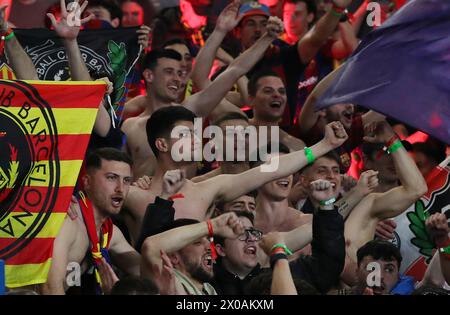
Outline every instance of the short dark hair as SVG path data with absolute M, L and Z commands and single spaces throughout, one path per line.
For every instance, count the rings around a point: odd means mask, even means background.
M 313 12 L 315 19 L 317 15 L 317 6 L 315 0 L 284 0 L 284 3 L 292 3 L 296 4 L 297 3 L 304 2 L 306 5 L 308 14 Z
M 88 7 L 102 7 L 106 9 L 110 14 L 111 16 L 111 20 L 118 18 L 121 22 L 123 14 L 121 9 L 117 1 L 113 0 L 89 0 Z
M 261 78 L 270 76 L 273 77 L 277 77 L 281 79 L 279 75 L 275 72 L 273 70 L 269 69 L 266 68 L 259 71 L 252 75 L 248 82 L 247 86 L 249 95 L 251 96 L 255 96 L 257 92 L 258 88 L 258 83 Z
M 159 290 L 157 286 L 151 280 L 137 277 L 135 276 L 127 276 L 127 277 L 120 279 L 113 287 L 110 294 L 113 295 L 155 295 L 159 294 Z
M 155 68 L 157 64 L 159 59 L 164 58 L 173 59 L 178 61 L 182 61 L 182 56 L 176 51 L 172 49 L 164 49 L 160 50 L 154 50 L 145 55 L 142 65 L 144 70 L 145 69 L 149 69 L 153 71 Z
M 269 154 L 277 153 L 288 154 L 291 152 L 288 146 L 283 143 L 279 142 L 278 145 L 278 150 L 275 149 L 275 143 L 277 142 L 269 142 L 266 147 L 266 153 Z M 259 148 L 256 154 L 257 154 L 257 160 L 255 161 L 250 161 L 250 167 L 252 168 L 257 167 L 265 163 L 267 159 L 267 156 L 261 156 L 260 152 L 262 151 Z
M 259 274 L 250 281 L 244 289 L 246 295 L 270 295 L 273 274 L 271 269 L 263 269 Z M 293 281 L 299 295 L 320 295 L 320 292 L 313 286 L 309 283 L 293 275 Z
M 226 202 L 222 201 L 218 201 L 216 204 L 216 208 L 214 213 L 213 216 L 217 216 L 222 214 L 226 212 L 224 212 L 224 207 L 226 203 L 232 202 L 233 201 L 228 201 Z M 251 191 L 250 191 L 237 198 L 235 199 L 237 199 L 243 196 L 248 196 L 253 198 L 256 200 L 258 194 L 258 190 L 253 190 Z M 253 221 L 252 222 L 253 224 Z
M 244 217 L 250 220 L 251 223 L 254 224 L 254 214 L 250 212 L 246 211 L 235 210 L 230 212 L 235 213 L 237 217 Z M 217 244 L 224 245 L 224 241 L 226 239 L 220 236 L 215 236 L 214 239 Z
M 86 170 L 95 169 L 100 169 L 102 165 L 102 160 L 111 161 L 117 161 L 127 163 L 131 167 L 133 166 L 133 162 L 130 156 L 126 153 L 114 148 L 106 147 L 91 151 L 87 154 L 86 161 Z
M 321 158 L 326 158 L 330 160 L 334 161 L 339 165 L 337 166 L 341 166 L 341 161 L 336 151 L 332 150 L 321 156 L 316 158 L 315 160 L 317 160 Z M 310 164 L 301 169 L 300 172 L 302 174 L 311 167 L 311 166 L 315 164 L 314 163 Z
M 357 262 L 359 266 L 362 261 L 365 257 L 370 256 L 377 260 L 381 259 L 386 261 L 394 259 L 398 262 L 398 268 L 400 268 L 402 257 L 399 248 L 393 244 L 387 241 L 376 239 L 368 242 L 358 249 L 357 254 Z
M 156 157 L 158 156 L 159 152 L 156 146 L 155 142 L 157 138 L 164 137 L 168 137 L 177 122 L 182 121 L 187 121 L 194 122 L 194 118 L 197 116 L 193 112 L 186 108 L 182 106 L 168 106 L 159 109 L 155 111 L 147 121 L 146 126 L 147 139 L 150 146 Z
M 438 164 L 445 160 L 446 156 L 446 148 L 445 144 L 433 139 L 428 139 L 427 141 L 423 142 L 417 142 L 413 144 L 412 145 L 412 150 L 415 152 L 419 152 L 424 154 L 427 158 L 427 159 L 431 160 L 436 164 Z
M 213 122 L 213 125 L 218 125 L 223 122 L 225 121 L 232 120 L 243 120 L 247 122 L 250 120 L 248 118 L 244 113 L 235 111 L 236 112 L 229 112 L 219 118 Z

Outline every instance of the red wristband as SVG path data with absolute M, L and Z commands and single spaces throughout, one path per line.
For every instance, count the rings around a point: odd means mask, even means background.
M 184 195 L 180 193 L 181 194 L 176 194 L 169 197 L 168 199 L 169 201 L 173 201 L 175 199 L 180 199 L 184 198 Z
M 275 248 L 271 253 L 271 256 L 276 255 L 274 254 L 282 253 L 286 254 L 286 250 L 285 252 L 284 248 L 280 247 Z
M 386 142 L 385 146 L 388 148 L 397 140 L 399 140 L 398 136 L 396 135 L 394 135 L 390 140 Z
M 208 234 L 211 239 L 214 236 L 212 223 L 210 219 L 209 218 L 206 222 L 208 227 Z
M 437 242 L 437 241 L 435 242 L 437 247 L 440 248 L 445 248 L 450 246 L 450 238 L 446 237 L 448 238 L 443 242 Z
M 338 6 L 333 2 L 332 8 L 336 13 L 343 14 L 345 10 L 346 9 Z
M 213 260 L 216 260 L 217 258 L 217 253 L 215 248 L 214 237 L 213 238 L 214 233 L 212 223 L 210 219 L 209 219 L 205 222 L 207 223 L 209 239 L 210 243 L 211 256 Z

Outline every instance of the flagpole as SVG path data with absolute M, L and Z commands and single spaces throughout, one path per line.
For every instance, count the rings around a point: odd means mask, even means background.
M 4 295 L 5 293 L 5 268 L 4 261 L 2 260 L 0 260 L 0 295 Z

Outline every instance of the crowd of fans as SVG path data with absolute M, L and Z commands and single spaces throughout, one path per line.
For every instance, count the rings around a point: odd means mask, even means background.
M 145 50 L 138 68 L 142 76 L 140 93 L 128 97 L 120 125 L 113 124 L 106 100 L 101 103 L 93 131 L 97 141 L 91 141 L 79 181 L 80 185 L 54 244 L 52 263 L 46 283 L 10 290 L 10 294 L 33 292 L 40 294 L 180 294 L 207 295 L 350 294 L 354 295 L 417 294 L 446 294 L 450 277 L 450 254 L 442 251 L 450 245 L 447 217 L 439 212 L 424 218 L 425 231 L 438 249 L 420 277 L 408 276 L 403 257 L 418 249 L 399 245 L 409 243 L 405 212 L 428 191 L 425 179 L 438 164 L 445 160 L 447 146 L 429 136 L 414 137 L 421 132 L 382 114 L 353 104 L 337 104 L 316 112 L 315 103 L 332 83 L 338 68 L 354 51 L 365 34 L 378 25 L 367 25 L 369 0 L 200 1 L 180 0 L 179 5 L 162 8 L 147 27 L 141 2 L 105 0 L 76 1 L 80 10 L 62 0 L 51 4 L 42 20 L 64 41 L 72 81 L 94 81 L 80 54 L 77 39 L 79 32 L 94 26 L 102 28 L 138 27 L 138 41 Z M 231 152 L 231 158 L 203 161 L 180 159 L 183 150 L 196 144 L 209 146 L 196 137 L 194 127 L 199 118 L 208 127 L 216 126 L 224 136 L 214 143 L 215 152 L 225 149 L 227 141 L 237 145 L 239 136 L 229 130 L 256 130 L 256 135 L 244 135 L 244 159 L 238 159 L 238 150 Z M 34 66 L 14 34 L 14 25 L 8 22 L 3 7 L 0 26 L 9 65 L 21 81 L 38 79 Z M 67 265 L 72 262 L 80 263 L 82 274 L 81 286 L 69 287 L 66 280 Z M 381 24 L 398 10 L 406 1 L 374 1 L 381 6 Z M 84 212 L 93 211 L 96 233 L 89 233 Z M 82 27 L 69 24 L 68 14 L 81 14 Z M 257 159 L 251 159 L 250 143 L 258 148 Z M 276 169 L 266 173 L 263 166 L 277 161 Z M 100 78 L 111 86 L 115 78 Z

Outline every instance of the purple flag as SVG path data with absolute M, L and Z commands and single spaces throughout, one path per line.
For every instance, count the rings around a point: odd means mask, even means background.
M 332 85 L 318 101 L 317 109 L 340 103 L 354 103 L 378 111 L 434 136 L 446 143 L 450 143 L 450 0 L 412 0 L 380 27 L 367 35 L 354 53 L 341 68 Z

